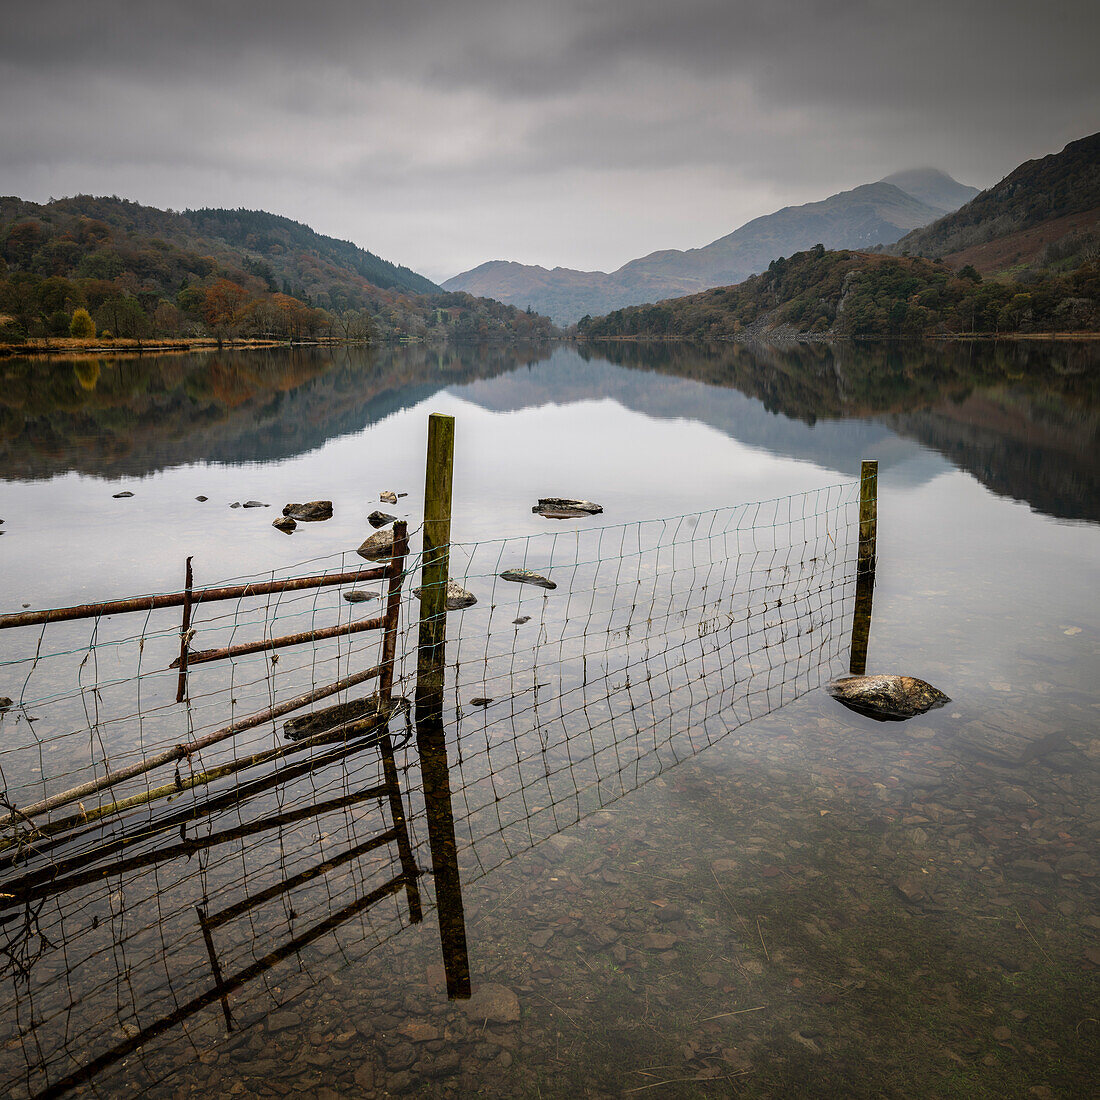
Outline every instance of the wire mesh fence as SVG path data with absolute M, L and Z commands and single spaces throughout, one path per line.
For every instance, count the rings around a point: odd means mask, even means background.
M 0 691 L 13 699 L 0 720 L 0 775 L 5 800 L 0 845 L 0 1082 L 14 1094 L 55 1095 L 84 1080 L 109 1092 L 122 1080 L 148 1088 L 194 1058 L 227 1028 L 288 998 L 287 967 L 304 978 L 369 952 L 437 903 L 432 884 L 419 876 L 431 865 L 423 776 L 406 707 L 396 706 L 385 725 L 356 736 L 345 725 L 290 742 L 284 722 L 364 699 L 363 675 L 381 660 L 378 633 L 347 633 L 288 648 L 259 650 L 188 668 L 185 700 L 177 704 L 178 607 L 4 631 Z M 766 502 L 616 526 L 562 526 L 538 535 L 450 546 L 450 575 L 457 586 L 447 618 L 444 730 L 459 863 L 466 884 L 715 743 L 740 725 L 791 701 L 828 678 L 847 652 L 856 579 L 859 482 Z M 385 586 L 374 581 L 278 592 L 192 608 L 192 648 L 211 649 L 346 625 L 379 613 Z M 405 581 L 394 653 L 393 692 L 397 701 L 415 694 L 419 600 Z M 96 783 L 235 726 L 232 736 L 64 804 L 28 813 L 60 793 Z M 291 575 L 337 576 L 363 564 L 351 553 L 301 564 Z M 419 574 L 416 554 L 407 560 L 407 578 Z

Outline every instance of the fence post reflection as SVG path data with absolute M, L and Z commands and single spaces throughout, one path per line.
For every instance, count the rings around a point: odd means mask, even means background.
M 876 566 L 878 461 L 862 461 L 860 486 L 859 533 L 856 591 L 851 646 L 850 671 L 852 675 L 865 675 L 872 610 Z
M 449 768 L 442 722 L 437 718 L 417 724 L 417 745 L 420 763 L 442 951 L 449 998 L 468 998 L 471 992 L 467 944 L 451 795 Z

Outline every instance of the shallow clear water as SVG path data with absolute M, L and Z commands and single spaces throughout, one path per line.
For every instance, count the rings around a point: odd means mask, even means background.
M 951 704 L 901 725 L 878 725 L 838 706 L 816 684 L 845 668 L 851 576 L 837 573 L 837 616 L 817 614 L 829 643 L 767 659 L 758 696 L 723 692 L 720 648 L 660 666 L 661 685 L 642 700 L 607 659 L 599 691 L 572 677 L 578 651 L 541 652 L 529 669 L 555 674 L 555 714 L 523 695 L 510 620 L 520 611 L 560 646 L 557 592 L 485 597 L 452 628 L 447 744 L 474 1009 L 445 997 L 435 913 L 415 924 L 401 892 L 359 909 L 391 865 L 385 849 L 358 850 L 387 825 L 384 810 L 356 797 L 382 775 L 376 747 L 315 767 L 217 818 L 221 831 L 303 811 L 267 829 L 155 858 L 48 900 L 37 927 L 9 917 L 4 1080 L 32 1095 L 114 1048 L 91 1084 L 99 1093 L 221 1091 L 264 1094 L 605 1095 L 1081 1095 L 1096 1048 L 1097 635 L 1100 630 L 1100 377 L 1095 349 L 1070 345 L 755 350 L 628 346 L 580 353 L 287 351 L 50 365 L 9 360 L 0 365 L 0 612 L 179 589 L 188 554 L 200 585 L 354 551 L 376 506 L 420 523 L 427 412 L 456 416 L 453 570 L 473 588 L 495 574 L 498 540 L 537 556 L 553 523 L 530 513 L 539 496 L 598 500 L 605 512 L 583 529 L 686 516 L 749 503 L 841 486 L 827 506 L 848 522 L 861 458 L 880 460 L 878 562 L 868 670 L 920 675 L 951 695 Z M 335 865 L 261 907 L 227 915 L 215 934 L 224 975 L 290 949 L 228 993 L 236 1028 L 228 1036 L 218 995 L 176 1021 L 171 1014 L 217 987 L 195 915 L 293 878 L 321 860 Z M 76 765 L 68 756 L 30 756 L 72 703 L 3 713 L 5 784 L 48 787 Z M 417 863 L 428 872 L 423 781 L 411 743 L 395 749 Z M 269 525 L 285 501 L 331 498 L 335 517 L 284 536 Z M 209 725 L 224 721 L 221 692 L 264 698 L 268 680 L 246 668 L 229 680 L 207 679 Z M 5 661 L 35 649 L 37 631 L 0 634 Z M 147 820 L 137 850 L 155 854 L 168 841 Z M 284 675 L 319 678 L 288 650 Z M 470 706 L 475 695 L 508 694 L 507 708 Z M 377 503 L 382 489 L 406 493 L 395 508 Z M 419 882 L 429 906 L 436 892 L 428 873 Z M 333 648 L 342 672 L 354 651 Z M 169 650 L 175 619 L 159 625 Z M 252 498 L 271 508 L 229 508 Z

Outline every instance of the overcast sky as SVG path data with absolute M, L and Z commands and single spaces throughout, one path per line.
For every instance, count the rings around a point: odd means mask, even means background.
M 1095 0 L 816 0 L 386 0 L 311 0 L 196 0 L 168 5 L 151 0 L 8 0 L 0 24 L 0 192 L 39 201 L 79 193 L 114 194 L 159 207 L 242 206 L 279 212 L 440 280 L 491 258 L 609 270 L 658 248 L 700 246 L 780 206 L 807 202 L 908 167 L 937 166 L 966 183 L 987 187 L 1020 163 L 1100 129 L 1100 4 Z

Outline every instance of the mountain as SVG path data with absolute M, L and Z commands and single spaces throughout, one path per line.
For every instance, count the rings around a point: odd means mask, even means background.
M 992 188 L 980 193 L 965 205 L 925 227 L 914 230 L 892 245 L 887 252 L 942 257 L 952 268 L 970 264 L 984 274 L 1035 266 L 1075 267 L 1074 258 L 1100 244 L 1100 133 L 1067 144 L 1061 152 L 1025 162 Z
M 548 321 L 498 303 L 444 291 L 423 276 L 343 240 L 327 237 L 291 219 L 261 211 L 201 209 L 177 213 L 113 197 L 76 196 L 39 204 L 12 197 L 0 197 L 0 343 L 67 335 L 75 309 L 88 309 L 98 330 L 124 337 L 210 335 L 231 337 L 244 334 L 287 336 L 313 335 L 328 328 L 346 336 L 371 330 L 381 337 L 457 336 L 466 339 L 533 338 L 552 331 Z
M 890 243 L 914 228 L 930 223 L 978 192 L 940 172 L 924 168 L 830 196 L 822 201 L 786 208 L 754 220 L 702 248 L 686 250 L 663 250 L 632 261 L 612 273 L 556 268 L 552 270 L 506 261 L 491 261 L 443 282 L 444 289 L 466 291 L 545 313 L 559 323 L 574 323 L 586 314 L 595 315 L 626 306 L 690 294 L 708 288 L 736 283 L 766 268 L 772 260 L 822 243 L 829 248 L 864 248 Z
M 770 339 L 812 335 L 913 337 L 967 333 L 1042 333 L 1100 330 L 1100 261 L 1094 258 L 1067 272 L 1036 274 L 1025 283 L 1006 279 L 984 281 L 974 269 L 954 271 L 945 263 L 912 256 L 891 256 L 846 250 L 830 251 L 821 246 L 771 262 L 767 270 L 738 284 L 644 306 L 628 307 L 597 319 L 585 318 L 578 325 L 578 334 L 587 339 L 625 338 Z
M 932 168 L 901 171 L 885 177 L 881 182 L 891 184 L 929 206 L 947 211 L 959 208 L 980 193 L 978 188 L 962 184 L 943 172 Z

